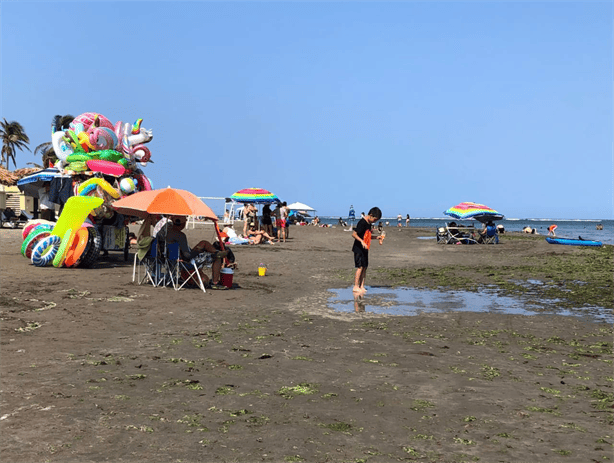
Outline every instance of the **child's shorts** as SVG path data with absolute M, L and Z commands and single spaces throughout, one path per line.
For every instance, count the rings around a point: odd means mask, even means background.
M 354 255 L 355 267 L 358 268 L 367 268 L 368 266 L 368 250 L 364 249 L 359 251 L 354 251 Z

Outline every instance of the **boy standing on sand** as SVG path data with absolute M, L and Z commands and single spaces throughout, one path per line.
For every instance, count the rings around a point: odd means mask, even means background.
M 373 207 L 366 216 L 359 221 L 352 235 L 355 239 L 353 248 L 356 271 L 353 292 L 363 294 L 367 291 L 364 286 L 364 282 L 368 265 L 368 251 L 370 247 L 372 236 L 371 229 L 373 224 L 381 218 L 382 214 L 381 210 L 377 207 Z M 381 246 L 386 234 L 383 231 L 379 236 L 374 237 L 379 240 Z

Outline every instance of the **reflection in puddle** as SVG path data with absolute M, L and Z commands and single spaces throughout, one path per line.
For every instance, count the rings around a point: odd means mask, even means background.
M 554 315 L 587 317 L 593 321 L 606 322 L 610 323 L 614 322 L 614 317 L 610 309 L 599 307 L 588 307 L 567 309 L 558 307 L 555 300 L 524 299 L 505 296 L 498 296 L 495 291 L 486 289 L 479 292 L 430 290 L 424 289 L 376 287 L 371 286 L 363 296 L 355 296 L 352 291 L 352 287 L 328 290 L 334 295 L 329 298 L 328 305 L 335 310 L 341 312 L 369 312 L 378 314 L 399 315 L 410 316 L 425 312 L 432 313 L 454 311 L 499 313 L 504 314 L 535 315 Z

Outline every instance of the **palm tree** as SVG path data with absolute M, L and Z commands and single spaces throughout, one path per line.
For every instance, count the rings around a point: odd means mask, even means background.
M 48 168 L 52 162 L 54 166 L 57 161 L 57 157 L 54 150 L 51 142 L 45 142 L 35 147 L 33 154 L 36 156 L 40 154 L 42 158 L 43 168 Z
M 6 167 L 8 170 L 11 159 L 16 168 L 15 153 L 17 149 L 21 150 L 26 149 L 30 151 L 27 145 L 30 141 L 22 125 L 15 121 L 11 121 L 9 122 L 4 118 L 3 122 L 0 122 L 0 136 L 2 140 L 2 147 L 0 164 L 6 163 Z

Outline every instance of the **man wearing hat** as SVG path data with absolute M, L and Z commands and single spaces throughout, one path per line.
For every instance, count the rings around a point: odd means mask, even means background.
M 175 243 L 179 243 L 180 252 L 181 256 L 186 260 L 194 259 L 197 264 L 206 265 L 211 264 L 212 268 L 211 289 L 228 289 L 219 282 L 221 277 L 220 271 L 222 266 L 222 259 L 228 255 L 228 250 L 222 251 L 218 250 L 209 242 L 205 240 L 200 241 L 193 249 L 189 247 L 187 238 L 183 230 L 187 222 L 187 217 L 183 216 L 172 216 L 169 222 L 162 227 L 155 237 L 160 241 L 164 241 L 168 244 Z M 205 285 L 209 282 L 209 278 L 205 275 L 202 269 L 198 269 Z

